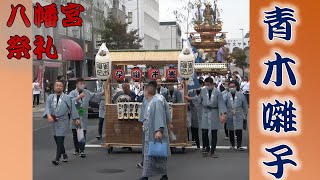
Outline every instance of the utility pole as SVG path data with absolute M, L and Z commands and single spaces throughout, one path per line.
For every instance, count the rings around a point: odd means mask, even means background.
M 238 29 L 242 31 L 242 49 L 244 49 L 244 29 L 240 28 L 242 29 Z
M 172 25 L 170 26 L 171 28 L 171 50 L 173 48 L 172 43 Z
M 140 25 L 139 22 L 140 24 L 139 20 L 140 22 L 139 16 L 140 18 L 139 13 L 139 0 L 137 0 L 137 23 L 138 35 L 139 39 L 140 37 Z

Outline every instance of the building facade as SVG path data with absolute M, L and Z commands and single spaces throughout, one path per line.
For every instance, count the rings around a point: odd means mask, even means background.
M 235 47 L 242 49 L 248 47 L 249 47 L 250 39 L 248 38 L 234 38 L 228 39 L 228 38 L 226 39 L 227 45 L 228 50 L 229 48 L 229 52 L 232 52 Z M 243 46 L 242 44 L 243 42 Z
M 60 52 L 60 59 L 65 62 L 66 62 L 63 68 L 64 75 L 68 69 L 72 69 L 76 77 L 95 77 L 95 57 L 102 43 L 101 40 L 101 36 L 94 32 L 104 29 L 104 21 L 111 16 L 115 17 L 121 22 L 126 22 L 125 4 L 126 0 L 57 0 L 56 3 L 58 7 L 62 4 L 65 4 L 69 2 L 80 3 L 85 9 L 84 13 L 79 14 L 83 21 L 82 27 L 62 27 L 61 21 L 63 18 L 63 14 L 59 13 L 59 19 L 58 26 L 59 27 L 55 28 L 54 35 L 56 43 L 59 47 Z M 75 49 L 77 51 L 72 51 Z
M 160 45 L 159 49 L 180 49 L 182 48 L 181 35 L 181 29 L 180 25 L 176 22 L 160 22 Z
M 37 78 L 38 76 L 38 70 L 42 71 L 43 75 L 43 81 L 48 80 L 51 82 L 55 81 L 56 79 L 59 74 L 63 74 L 62 67 L 63 67 L 63 63 L 60 58 L 57 60 L 49 59 L 43 52 L 42 56 L 42 60 L 38 60 L 36 56 L 33 53 L 33 78 Z M 32 25 L 32 34 L 33 32 L 32 42 L 34 42 L 36 34 L 41 36 L 44 37 L 46 43 L 47 41 L 47 36 L 51 36 L 53 39 L 54 33 L 54 28 L 45 28 L 43 24 L 39 27 Z M 50 5 L 51 4 L 51 0 L 33 0 L 32 2 L 35 7 L 37 2 L 38 3 L 42 6 Z M 33 43 L 29 43 L 32 47 L 33 50 L 35 47 Z M 54 44 L 56 44 L 55 38 L 54 40 Z M 34 11 L 31 12 L 34 13 Z
M 242 49 L 250 47 L 250 34 L 248 33 L 243 37 L 245 38 L 226 38 L 226 43 L 227 43 L 226 45 L 229 50 L 230 53 L 232 53 L 233 49 L 237 47 L 238 48 Z
M 127 15 L 126 14 L 126 4 L 127 0 L 106 0 L 108 5 L 108 9 L 109 9 L 107 13 L 108 13 L 108 15 L 113 17 L 119 21 L 119 22 L 124 23 L 126 22 Z
M 68 69 L 73 70 L 76 77 L 91 76 L 92 72 L 92 67 L 94 63 L 93 48 L 93 25 L 94 13 L 93 0 L 59 0 L 55 2 L 59 8 L 61 4 L 62 5 L 66 5 L 68 2 L 72 2 L 80 4 L 84 7 L 85 11 L 79 15 L 82 19 L 82 27 L 74 26 L 76 27 L 62 27 L 62 20 L 65 14 L 59 13 L 59 19 L 58 23 L 57 28 L 54 29 L 54 38 L 57 46 L 59 50 L 59 57 L 64 63 L 63 71 L 65 76 Z
M 128 17 L 127 22 L 129 24 L 128 29 L 128 31 L 138 29 L 139 37 L 143 39 L 142 42 L 142 49 L 150 50 L 154 49 L 158 49 L 160 45 L 159 19 L 159 0 L 127 0 L 126 2 L 127 16 Z

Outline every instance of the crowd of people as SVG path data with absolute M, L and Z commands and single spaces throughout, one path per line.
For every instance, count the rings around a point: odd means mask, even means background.
M 160 79 L 150 82 L 145 85 L 142 83 L 130 83 L 126 81 L 117 86 L 112 88 L 112 103 L 117 103 L 124 97 L 129 98 L 130 101 L 135 101 L 142 102 L 140 117 L 139 121 L 143 123 L 143 149 L 142 151 L 143 161 L 136 166 L 143 168 L 143 173 L 142 180 L 155 175 L 162 175 L 161 180 L 168 179 L 166 165 L 167 157 L 152 157 L 148 156 L 149 151 L 147 143 L 159 140 L 168 144 L 168 156 L 170 155 L 169 138 L 169 133 L 173 126 L 168 106 L 168 102 L 175 103 L 182 103 L 184 97 L 188 102 L 188 127 L 191 131 L 191 138 L 193 143 L 199 150 L 202 143 L 202 152 L 204 157 L 210 156 L 215 158 L 219 157 L 215 153 L 218 135 L 217 133 L 221 126 L 224 126 L 225 134 L 225 139 L 230 139 L 231 149 L 245 150 L 242 147 L 242 130 L 246 128 L 246 118 L 248 113 L 249 95 L 250 84 L 247 77 L 241 77 L 238 72 L 229 73 L 224 76 L 219 76 L 215 74 L 208 74 L 199 76 L 198 80 L 201 87 L 189 90 L 185 95 L 183 84 L 178 83 L 175 87 L 170 83 L 165 83 Z M 53 129 L 53 135 L 57 146 L 56 157 L 52 162 L 55 165 L 59 165 L 61 157 L 63 162 L 68 162 L 68 157 L 64 148 L 64 139 L 67 131 L 71 128 L 75 148 L 74 155 L 82 157 L 86 157 L 85 150 L 85 142 L 79 142 L 78 135 L 78 129 L 81 128 L 85 138 L 87 129 L 89 100 L 99 103 L 99 123 L 97 139 L 101 140 L 103 126 L 105 119 L 105 105 L 104 90 L 95 93 L 91 92 L 85 88 L 85 82 L 83 78 L 78 78 L 76 82 L 76 88 L 68 94 L 63 93 L 65 83 L 59 79 L 53 84 L 53 93 L 49 95 L 46 101 L 46 105 L 44 115 L 52 125 Z M 199 132 L 201 132 L 202 138 L 202 142 L 200 142 Z M 209 136 L 211 136 L 211 144 L 209 141 Z

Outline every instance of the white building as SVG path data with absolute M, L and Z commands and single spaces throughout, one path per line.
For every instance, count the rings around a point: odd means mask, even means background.
M 129 0 L 104 0 L 107 5 L 106 4 L 105 11 L 106 15 L 107 13 L 107 18 L 111 16 L 110 15 L 118 21 L 125 24 L 127 16 L 126 13 L 126 2 Z
M 158 49 L 158 48 L 160 44 L 159 21 L 159 0 L 127 0 L 126 5 L 126 9 L 128 20 L 127 20 L 129 25 L 128 27 L 128 31 L 138 29 L 139 35 L 139 37 L 143 39 L 142 42 L 142 49 L 150 50 L 151 49 Z
M 227 37 L 226 41 L 227 45 L 226 43 L 228 50 L 229 48 L 229 52 L 232 52 L 235 47 L 242 48 L 240 49 L 244 48 L 249 47 L 250 43 L 250 39 L 248 38 L 232 38 L 228 39 Z M 242 44 L 243 42 L 243 46 Z
M 160 49 L 180 49 L 182 48 L 181 39 L 181 29 L 178 23 L 176 22 L 172 21 L 174 22 L 160 22 Z

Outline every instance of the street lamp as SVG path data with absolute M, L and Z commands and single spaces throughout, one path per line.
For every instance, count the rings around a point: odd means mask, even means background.
M 244 49 L 244 29 L 240 28 L 242 29 L 238 29 L 242 31 L 242 49 Z

